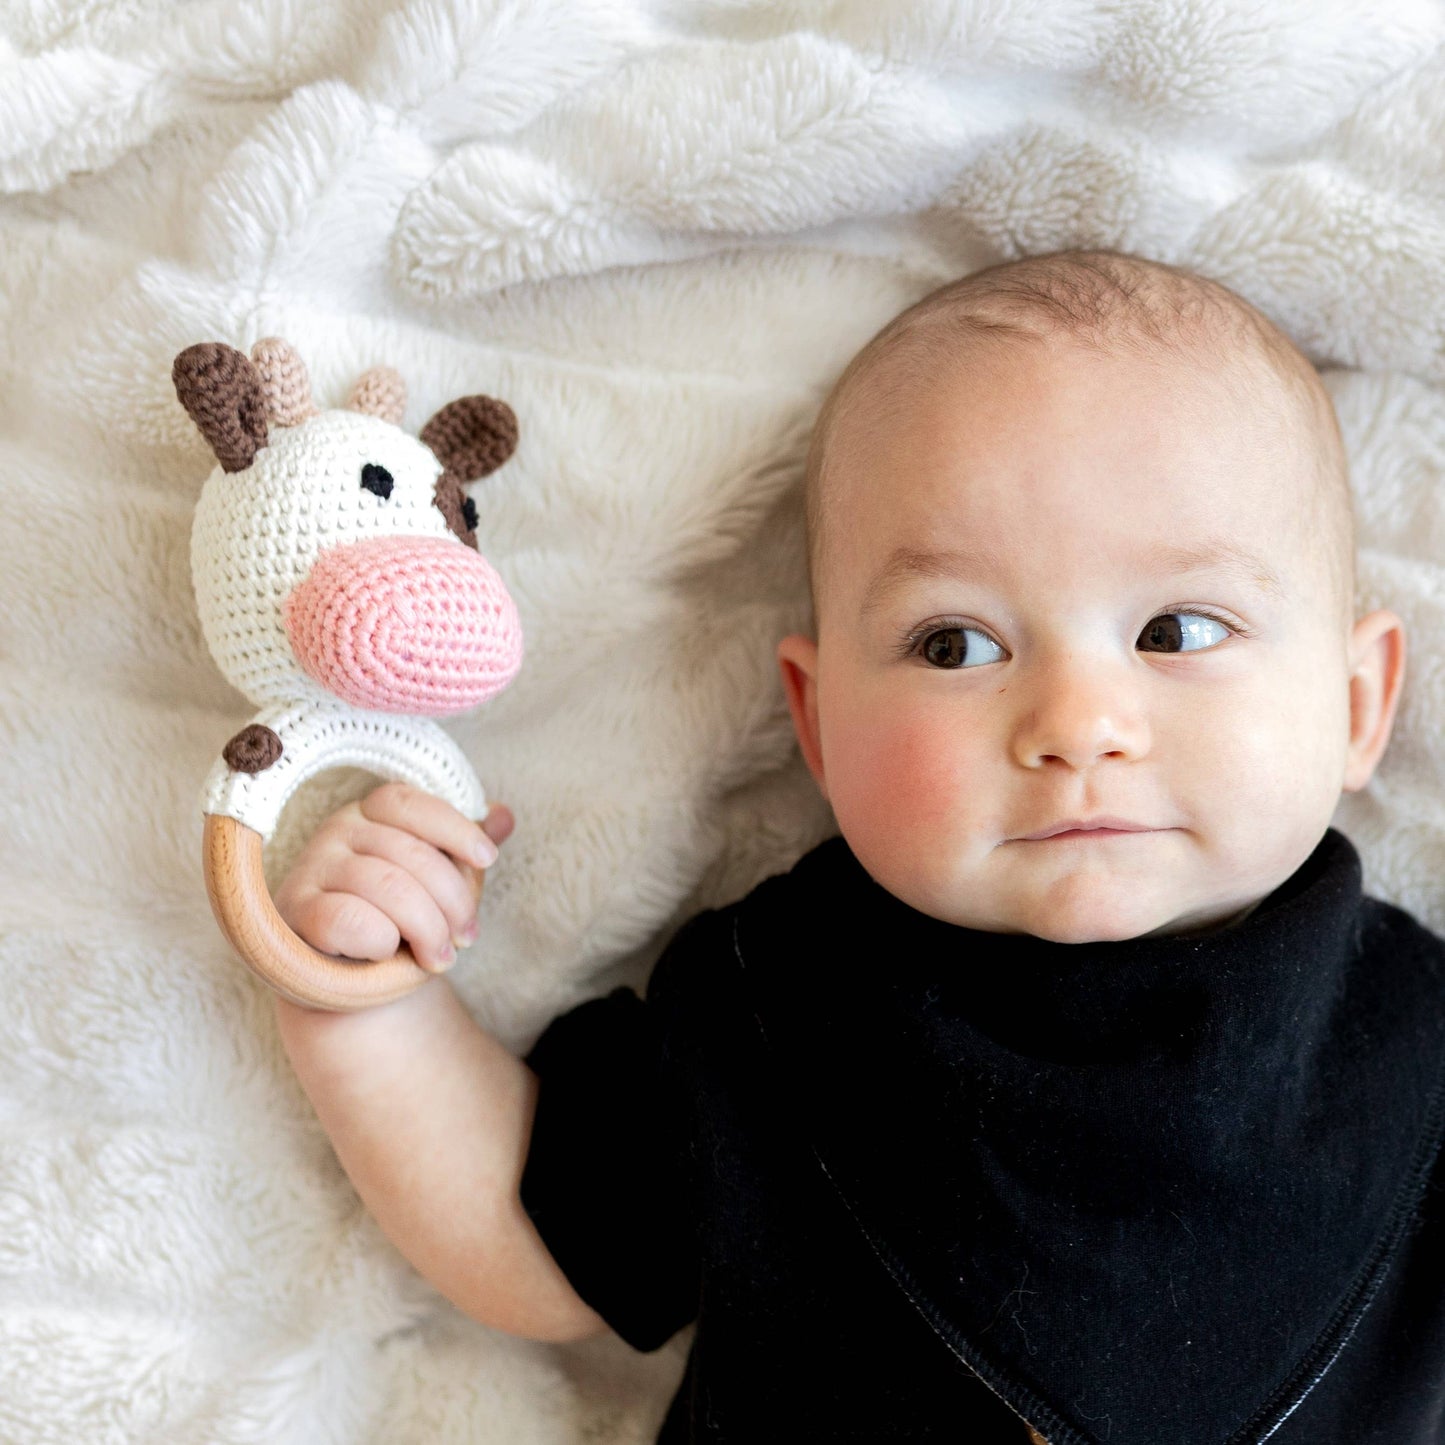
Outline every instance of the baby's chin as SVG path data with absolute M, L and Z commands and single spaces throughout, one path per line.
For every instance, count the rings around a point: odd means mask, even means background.
M 916 892 L 916 877 L 896 893 L 911 906 L 935 918 L 980 931 L 1007 934 L 1025 934 L 1060 944 L 1107 943 L 1147 937 L 1194 937 L 1222 931 L 1242 921 L 1257 905 L 1257 900 L 1243 907 L 1236 898 L 1227 902 L 1194 896 L 1182 898 L 1159 879 L 1152 888 L 1135 878 L 1101 879 L 1097 874 L 1091 878 L 1069 877 L 1016 893 L 1005 887 L 939 885 L 923 894 Z M 969 907 L 969 894 L 973 893 L 979 906 Z
M 995 926 L 981 925 L 988 931 L 1028 934 L 1048 941 L 1067 944 L 1123 942 L 1132 939 L 1158 937 L 1192 938 L 1221 932 L 1243 921 L 1257 905 L 1191 908 L 1181 912 L 1165 910 L 1164 915 L 1144 909 L 1108 910 L 1100 899 L 1101 907 L 1066 910 L 1044 908 L 1015 910 L 1001 917 Z

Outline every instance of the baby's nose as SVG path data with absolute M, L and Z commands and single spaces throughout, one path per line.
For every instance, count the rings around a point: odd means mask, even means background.
M 1130 760 L 1145 756 L 1151 747 L 1151 724 L 1144 694 L 1118 671 L 1086 666 L 1086 657 L 1060 666 L 1057 676 L 1040 682 L 1037 693 L 1020 703 L 1014 733 L 1014 755 L 1027 767 L 1035 768 L 1047 763 L 1061 763 L 1073 768 L 1092 768 L 1105 759 Z
M 523 647 L 518 611 L 498 573 L 478 553 L 457 541 L 436 537 L 390 536 L 334 547 L 320 554 L 307 577 L 282 603 L 283 621 L 292 647 L 305 672 L 333 693 L 357 706 L 387 712 L 439 716 L 467 710 L 507 687 L 521 666 Z

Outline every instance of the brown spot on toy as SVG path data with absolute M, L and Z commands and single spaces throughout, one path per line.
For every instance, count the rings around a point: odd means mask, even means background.
M 443 515 L 451 531 L 465 544 L 475 550 L 479 550 L 475 530 L 477 515 L 475 503 L 463 493 L 461 484 L 453 472 L 445 471 L 436 481 L 433 503 Z
M 250 774 L 260 773 L 270 767 L 283 755 L 282 741 L 276 732 L 262 724 L 250 724 L 235 735 L 222 749 L 222 756 L 228 766 L 235 771 Z

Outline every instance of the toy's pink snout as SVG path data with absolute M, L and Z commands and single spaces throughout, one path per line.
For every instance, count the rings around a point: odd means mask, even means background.
M 362 708 L 405 714 L 439 716 L 468 710 L 504 689 L 518 673 L 524 652 L 517 610 L 499 575 L 483 557 L 462 542 L 436 537 L 392 536 L 333 547 L 320 554 L 306 579 L 284 600 L 282 611 L 288 639 L 305 672 L 334 694 Z

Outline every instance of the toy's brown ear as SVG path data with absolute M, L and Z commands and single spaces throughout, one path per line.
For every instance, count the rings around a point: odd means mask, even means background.
M 471 395 L 452 400 L 436 412 L 419 433 L 420 440 L 430 448 L 447 472 L 459 482 L 475 480 L 492 472 L 508 459 L 517 446 L 518 428 L 516 415 L 506 403 L 485 395 Z
M 266 400 L 261 376 L 249 357 L 224 343 L 210 342 L 189 346 L 175 357 L 171 374 L 178 398 L 211 447 L 224 471 L 244 471 L 267 442 Z

